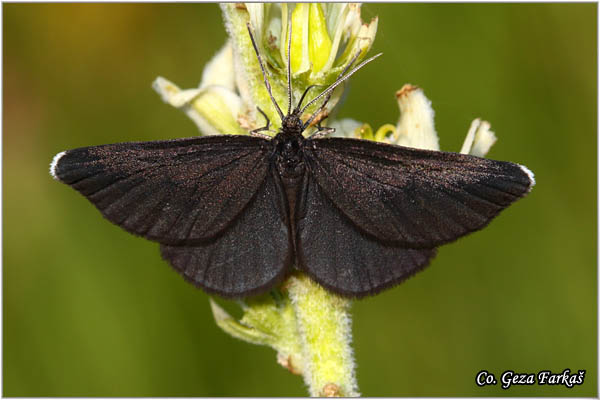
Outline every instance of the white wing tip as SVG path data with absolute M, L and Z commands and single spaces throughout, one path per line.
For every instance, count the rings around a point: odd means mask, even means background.
M 50 173 L 52 177 L 56 180 L 60 181 L 60 179 L 57 175 L 56 172 L 56 168 L 59 160 L 65 155 L 66 151 L 64 151 L 55 155 L 50 165 Z
M 522 170 L 524 172 L 527 174 L 530 180 L 530 182 L 529 191 L 536 184 L 535 177 L 533 172 L 523 165 L 519 165 L 519 166 Z

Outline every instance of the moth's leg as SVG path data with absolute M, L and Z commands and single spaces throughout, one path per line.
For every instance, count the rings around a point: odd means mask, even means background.
M 305 122 L 303 126 L 303 130 L 307 128 L 319 115 L 323 110 L 325 110 L 327 104 L 331 97 L 331 93 L 330 93 L 325 97 L 324 101 L 316 112 L 314 112 L 306 122 Z
M 268 131 L 270 127 L 270 121 L 268 117 L 264 111 L 259 107 L 257 105 L 257 110 L 262 114 L 266 121 L 266 125 L 263 127 L 255 129 L 250 132 L 251 134 L 267 130 Z
M 312 84 L 306 88 L 299 101 L 294 111 L 295 113 L 299 112 L 301 105 L 309 91 L 313 88 L 321 85 Z
M 263 127 L 255 129 L 251 131 L 250 130 L 250 135 L 266 139 L 272 139 L 272 137 L 268 135 L 259 132 L 265 131 L 274 132 L 269 129 L 270 127 L 270 121 L 268 117 L 260 107 L 257 107 L 257 109 L 264 117 L 266 121 L 266 125 Z
M 308 137 L 314 139 L 318 138 L 323 137 L 331 133 L 335 132 L 335 128 L 328 127 L 324 127 L 321 125 L 324 120 L 327 119 L 328 115 L 325 115 L 323 118 L 319 119 L 316 125 L 318 130 Z M 324 110 L 327 104 L 331 97 L 331 94 L 328 94 L 325 99 L 318 111 L 308 120 L 311 121 Z
M 328 117 L 325 117 L 317 123 L 317 131 L 311 135 L 310 134 L 310 138 L 315 139 L 323 137 L 331 133 L 335 132 L 335 128 L 321 126 L 322 121 L 326 119 Z
M 313 139 L 317 139 L 326 136 L 331 133 L 335 132 L 335 128 L 325 127 L 321 127 L 321 128 L 311 135 L 310 134 L 309 138 Z

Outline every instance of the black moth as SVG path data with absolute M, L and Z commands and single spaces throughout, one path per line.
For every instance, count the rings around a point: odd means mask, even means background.
M 260 55 L 248 26 L 268 92 L 282 121 L 281 128 L 274 138 L 259 133 L 269 129 L 269 123 L 248 136 L 223 135 L 150 142 L 123 143 L 80 148 L 59 153 L 51 163 L 51 174 L 88 198 L 107 219 L 129 232 L 159 243 L 163 258 L 188 280 L 208 292 L 231 298 L 238 298 L 269 291 L 296 267 L 332 292 L 349 297 L 360 297 L 376 293 L 397 284 L 427 266 L 436 252 L 435 248 L 484 227 L 503 209 L 529 192 L 535 181 L 529 169 L 517 164 L 454 153 L 421 150 L 357 139 L 322 138 L 334 129 L 318 126 L 317 132 L 306 139 L 302 134 L 324 108 L 334 88 L 375 57 L 365 61 L 346 73 L 358 54 L 332 85 L 301 109 L 307 89 L 295 109 L 291 109 L 292 100 L 290 63 L 288 58 L 288 111 L 285 116 L 273 98 Z M 324 98 L 322 106 L 305 123 L 299 118 L 306 109 L 320 98 Z

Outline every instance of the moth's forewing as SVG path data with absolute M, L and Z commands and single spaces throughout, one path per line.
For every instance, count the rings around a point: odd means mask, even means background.
M 71 150 L 57 155 L 51 169 L 53 176 L 77 190 L 91 201 L 107 219 L 130 232 L 164 244 L 191 244 L 212 238 L 224 231 L 237 217 L 254 196 L 266 176 L 268 167 L 267 141 L 256 137 L 227 135 L 151 142 L 125 143 L 88 147 Z
M 336 293 L 347 296 L 358 297 L 376 293 L 401 282 L 426 266 L 435 254 L 435 249 L 408 249 L 396 245 L 383 243 L 378 239 L 363 232 L 344 215 L 324 193 L 314 177 L 307 173 L 302 190 L 302 195 L 297 210 L 297 251 L 298 267 L 323 286 Z
M 412 248 L 432 248 L 452 241 L 473 231 L 483 228 L 503 209 L 529 192 L 534 182 L 530 172 L 522 166 L 508 162 L 496 161 L 462 154 L 414 149 L 362 140 L 327 138 L 308 141 L 304 153 L 309 172 L 314 178 L 325 195 L 361 230 L 382 241 Z
M 211 293 L 216 293 L 225 297 L 244 297 L 266 291 L 280 281 L 293 266 L 294 260 L 292 239 L 288 228 L 286 204 L 278 178 L 269 173 L 263 181 L 255 196 L 230 227 L 211 241 L 195 246 L 175 246 L 161 245 L 161 253 L 168 262 L 189 281 Z

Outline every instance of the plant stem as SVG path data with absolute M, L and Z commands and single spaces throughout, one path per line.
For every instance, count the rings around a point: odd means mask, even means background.
M 350 309 L 351 301 L 328 292 L 305 275 L 299 274 L 290 278 L 288 282 L 288 291 L 296 316 L 296 321 L 302 349 L 302 357 L 304 362 L 303 375 L 311 396 L 330 397 L 359 397 L 355 373 L 355 366 L 353 352 L 351 345 L 352 335 Z

